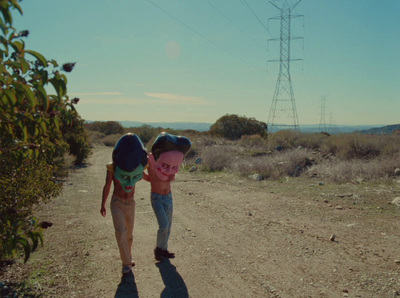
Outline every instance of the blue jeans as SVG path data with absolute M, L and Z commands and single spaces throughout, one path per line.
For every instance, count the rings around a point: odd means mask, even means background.
M 154 193 L 151 193 L 151 202 L 153 210 L 156 216 L 159 227 L 157 234 L 157 247 L 167 251 L 168 248 L 168 241 L 170 234 L 172 221 L 173 209 L 172 192 L 166 195 L 162 195 Z

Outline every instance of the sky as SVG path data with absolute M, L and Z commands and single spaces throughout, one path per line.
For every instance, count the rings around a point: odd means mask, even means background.
M 284 0 L 34 0 L 24 0 L 21 4 L 24 15 L 14 12 L 14 26 L 18 31 L 27 29 L 31 33 L 25 41 L 27 49 L 38 51 L 48 59 L 54 59 L 59 63 L 77 62 L 74 70 L 67 74 L 69 98 L 78 97 L 80 101 L 76 108 L 83 119 L 103 121 L 179 122 L 198 122 L 213 123 L 226 114 L 235 114 L 267 123 L 279 72 L 279 62 L 267 62 L 279 58 L 279 42 L 272 40 L 280 37 L 280 11 L 272 3 L 279 7 L 284 5 Z M 290 58 L 299 60 L 290 62 L 290 72 L 299 124 L 368 125 L 400 124 L 400 17 L 400 0 L 302 0 L 292 9 Z M 298 0 L 288 1 L 288 5 L 293 6 Z

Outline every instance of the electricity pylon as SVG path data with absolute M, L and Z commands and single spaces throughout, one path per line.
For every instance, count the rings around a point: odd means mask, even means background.
M 318 130 L 320 132 L 327 132 L 327 128 L 325 118 L 325 113 L 326 101 L 326 97 L 322 97 L 321 100 L 321 113 L 320 122 Z
M 302 15 L 292 15 L 292 10 L 302 1 L 300 0 L 290 7 L 288 0 L 285 0 L 281 8 L 279 7 L 271 1 L 269 2 L 280 11 L 280 16 L 271 18 L 280 20 L 280 38 L 269 39 L 273 41 L 280 41 L 280 58 L 275 60 L 268 60 L 268 62 L 280 62 L 279 73 L 276 83 L 274 94 L 268 120 L 268 130 L 272 132 L 278 127 L 281 128 L 299 130 L 299 125 L 293 89 L 290 71 L 290 62 L 300 60 L 302 59 L 291 59 L 290 54 L 290 48 L 291 40 L 295 39 L 299 39 L 302 37 L 291 37 L 291 18 L 302 17 Z M 281 122 L 278 125 L 277 121 Z

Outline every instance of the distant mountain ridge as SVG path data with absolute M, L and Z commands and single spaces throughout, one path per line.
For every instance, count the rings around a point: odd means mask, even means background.
M 365 130 L 357 131 L 358 132 L 365 134 L 391 134 L 395 131 L 400 129 L 400 124 L 392 124 L 394 125 L 389 125 L 380 127 L 376 127 Z
M 135 127 L 139 127 L 145 125 L 149 125 L 155 127 L 168 128 L 178 130 L 188 130 L 190 129 L 202 132 L 204 131 L 208 131 L 212 125 L 212 123 L 192 122 L 151 122 L 129 121 L 118 121 L 122 126 L 126 128 Z M 400 124 L 395 124 L 378 127 L 371 125 L 353 125 L 355 126 L 347 125 L 326 125 L 326 132 L 331 134 L 346 133 L 350 133 L 354 132 L 366 134 L 390 134 L 394 131 L 400 128 Z M 300 131 L 302 132 L 309 133 L 320 132 L 320 125 L 300 125 Z M 89 120 L 88 123 L 95 122 Z
M 199 131 L 208 131 L 210 128 L 212 124 L 210 123 L 185 122 L 150 122 L 128 121 L 119 121 L 119 122 L 122 126 L 126 128 L 135 127 L 139 127 L 145 125 L 149 125 L 153 127 L 157 127 L 168 128 L 178 130 L 182 130 L 191 129 Z

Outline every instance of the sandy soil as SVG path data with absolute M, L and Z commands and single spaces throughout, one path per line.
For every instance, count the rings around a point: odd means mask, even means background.
M 86 166 L 71 172 L 61 196 L 45 206 L 40 212 L 41 219 L 51 221 L 54 225 L 45 231 L 45 246 L 35 253 L 25 266 L 18 264 L 10 268 L 3 278 L 10 280 L 26 280 L 28 286 L 45 297 L 339 297 L 400 297 L 400 207 L 389 202 L 400 193 L 400 185 L 387 189 L 346 186 L 324 185 L 311 181 L 296 180 L 298 190 L 293 185 L 293 181 L 252 181 L 232 175 L 182 171 L 173 184 L 174 214 L 170 250 L 176 253 L 176 258 L 160 263 L 155 262 L 153 252 L 155 245 L 157 225 L 150 203 L 148 182 L 138 182 L 136 189 L 136 214 L 133 255 L 136 261 L 132 274 L 122 277 L 119 255 L 114 235 L 110 209 L 105 219 L 100 214 L 101 192 L 105 177 L 105 164 L 110 161 L 112 148 L 97 147 Z

